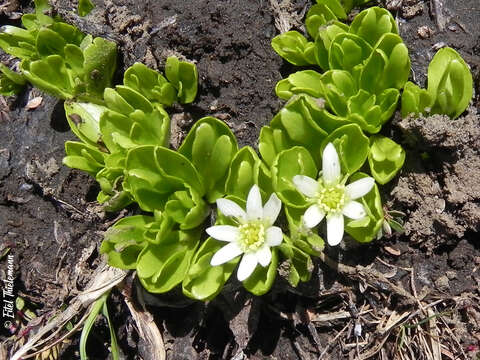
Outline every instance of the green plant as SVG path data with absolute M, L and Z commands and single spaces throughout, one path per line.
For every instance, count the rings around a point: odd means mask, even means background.
M 22 23 L 25 29 L 7 25 L 1 28 L 0 37 L 0 47 L 7 53 L 21 59 L 19 68 L 22 76 L 38 88 L 63 99 L 81 99 L 98 103 L 102 98 L 104 88 L 109 87 L 116 67 L 116 46 L 113 42 L 83 34 L 75 27 L 64 22 L 58 17 L 54 18 L 44 14 L 51 8 L 46 0 L 35 0 L 36 13 L 32 14 L 26 14 L 22 16 Z M 9 79 L 13 81 L 10 73 Z
M 473 82 L 471 73 L 466 63 L 454 49 L 447 47 L 439 50 L 435 55 L 429 65 L 428 72 L 428 86 L 426 90 L 419 87 L 411 82 L 407 82 L 402 98 L 402 118 L 411 114 L 417 115 L 444 114 L 454 119 L 461 115 L 467 107 L 473 95 Z

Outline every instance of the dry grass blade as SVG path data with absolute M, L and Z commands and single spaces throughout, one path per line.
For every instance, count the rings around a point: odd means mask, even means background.
M 18 350 L 15 353 L 10 360 L 18 360 L 27 358 L 26 354 L 38 347 L 39 344 L 44 343 L 43 338 L 52 331 L 57 334 L 65 325 L 69 321 L 75 316 L 79 315 L 88 306 L 105 292 L 117 285 L 127 276 L 125 271 L 110 267 L 106 263 L 102 263 L 98 267 L 94 274 L 86 291 L 74 298 L 66 310 L 55 317 L 41 328 Z M 61 339 L 57 340 L 38 351 L 40 352 L 45 351 L 67 337 L 62 335 Z M 85 315 L 74 328 L 77 329 L 86 318 Z M 70 331 L 67 335 L 71 335 L 74 331 Z
M 139 337 L 144 343 L 144 351 L 150 355 L 149 360 L 166 360 L 166 352 L 162 336 L 157 326 L 154 321 L 153 317 L 148 311 L 138 311 L 133 304 L 130 297 L 126 296 L 124 300 L 128 307 L 137 326 Z

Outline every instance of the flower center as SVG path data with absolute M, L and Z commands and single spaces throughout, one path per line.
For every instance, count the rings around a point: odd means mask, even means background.
M 262 247 L 265 241 L 265 226 L 260 222 L 249 222 L 239 226 L 240 235 L 239 240 L 239 244 L 244 252 L 252 251 L 256 251 Z
M 317 200 L 317 204 L 325 213 L 336 212 L 341 211 L 344 206 L 346 201 L 345 196 L 345 186 L 338 184 L 331 187 L 324 187 L 319 191 Z

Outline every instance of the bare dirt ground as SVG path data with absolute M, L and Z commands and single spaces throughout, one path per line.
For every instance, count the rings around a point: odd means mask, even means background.
M 480 3 L 476 0 L 386 1 L 396 18 L 412 59 L 412 78 L 424 86 L 428 63 L 439 46 L 447 45 L 456 49 L 471 67 L 477 92 L 467 113 L 455 122 L 441 116 L 402 120 L 397 116 L 384 131 L 407 149 L 407 162 L 399 176 L 381 190 L 389 208 L 405 212 L 405 231 L 364 246 L 346 241 L 344 246 L 328 253 L 329 259 L 317 263 L 311 281 L 294 289 L 279 279 L 270 293 L 260 298 L 253 298 L 234 283 L 209 304 L 186 302 L 180 294 L 158 297 L 143 296 L 163 335 L 167 359 L 444 359 L 479 359 L 480 349 L 480 119 L 477 113 L 480 106 Z M 192 105 L 170 109 L 176 120 L 172 140 L 174 147 L 197 119 L 210 114 L 222 119 L 232 128 L 242 145 L 255 145 L 261 127 L 269 122 L 283 104 L 273 93 L 276 82 L 295 70 L 274 53 L 269 42 L 278 32 L 276 24 L 289 24 L 299 31 L 304 12 L 313 3 L 302 0 L 281 3 L 264 0 L 205 0 L 189 1 L 167 0 L 99 0 L 92 14 L 80 19 L 71 0 L 51 1 L 55 12 L 83 31 L 116 41 L 119 47 L 119 80 L 124 69 L 138 60 L 161 71 L 167 55 L 173 52 L 195 62 L 199 72 L 199 95 Z M 8 247 L 15 263 L 15 290 L 38 315 L 50 316 L 83 289 L 100 261 L 98 250 L 103 231 L 119 216 L 137 211 L 133 207 L 119 214 L 103 214 L 94 201 L 98 187 L 88 175 L 62 166 L 64 141 L 74 138 L 62 113 L 63 103 L 30 87 L 17 98 L 0 98 L 0 236 L 0 257 Z M 120 344 L 126 359 L 150 359 L 119 291 L 114 291 L 109 303 Z M 89 343 L 90 359 L 107 359 L 108 329 L 104 321 L 98 321 Z M 13 13 L 32 11 L 29 1 L 12 1 L 9 13 L 0 14 L 0 24 L 20 24 Z M 64 345 L 60 359 L 79 359 L 77 335 Z M 0 258 L 0 278 L 5 278 L 7 256 Z M 28 101 L 39 96 L 43 99 L 35 109 L 28 109 Z M 13 331 L 20 341 L 29 334 L 20 327 Z M 0 54 L 0 61 L 12 62 L 5 54 Z M 0 341 L 12 335 L 6 331 Z

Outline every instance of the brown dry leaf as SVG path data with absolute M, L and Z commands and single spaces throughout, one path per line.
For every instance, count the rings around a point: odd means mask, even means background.
M 28 101 L 27 105 L 26 106 L 26 111 L 36 109 L 42 103 L 43 99 L 41 96 L 38 96 Z
M 401 255 L 401 251 L 397 249 L 395 249 L 389 246 L 384 246 L 384 250 L 390 254 L 394 256 L 399 256 Z

